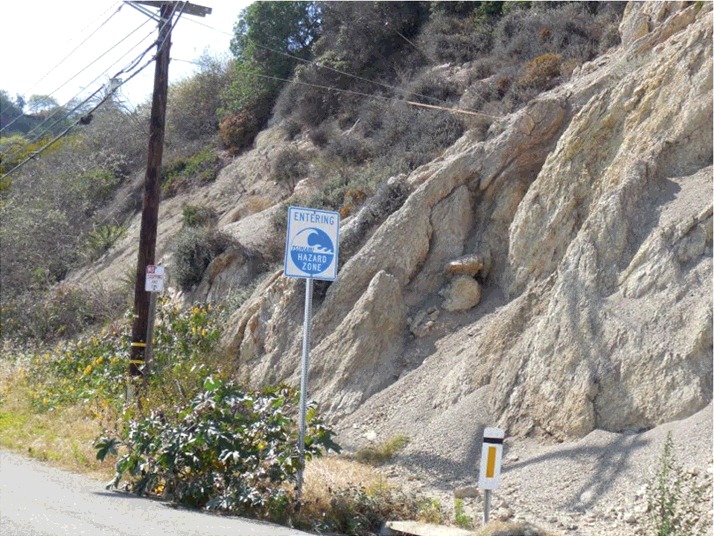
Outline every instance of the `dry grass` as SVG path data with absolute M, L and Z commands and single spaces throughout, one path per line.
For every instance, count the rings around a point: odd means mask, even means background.
M 545 531 L 528 524 L 518 523 L 509 523 L 493 521 L 475 532 L 474 536 L 561 536 L 556 533 Z
M 3 374 L 0 385 L 0 447 L 15 451 L 29 457 L 50 463 L 55 466 L 103 480 L 109 480 L 114 473 L 113 465 L 108 462 L 101 463 L 96 460 L 93 442 L 102 429 L 101 416 L 89 408 L 73 407 L 38 414 L 29 404 L 29 387 L 24 380 L 16 375 Z
M 385 478 L 370 466 L 340 457 L 328 456 L 310 461 L 305 467 L 303 494 L 305 506 L 324 511 L 329 507 L 333 490 L 347 489 L 351 487 L 364 488 L 368 490 L 381 488 L 388 486 Z
M 377 444 L 368 446 L 357 451 L 355 455 L 356 460 L 363 463 L 377 466 L 391 461 L 409 442 L 409 438 L 403 435 L 398 435 Z

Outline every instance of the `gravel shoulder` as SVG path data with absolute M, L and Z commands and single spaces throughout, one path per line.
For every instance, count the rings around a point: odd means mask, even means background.
M 676 461 L 681 467 L 686 489 L 696 486 L 703 489 L 698 512 L 712 513 L 712 404 L 686 419 L 668 423 L 642 433 L 614 433 L 597 430 L 578 440 L 564 443 L 550 443 L 530 438 L 505 440 L 501 488 L 495 492 L 492 502 L 493 515 L 520 521 L 527 521 L 560 534 L 624 536 L 645 534 L 645 528 L 649 515 L 647 507 L 647 485 L 652 482 L 657 472 L 667 436 L 671 433 L 674 444 Z M 454 490 L 476 485 L 481 446 L 461 450 L 460 463 L 445 462 L 445 458 L 420 441 L 411 445 L 390 465 L 382 469 L 388 477 L 400 482 L 407 488 L 439 499 L 444 506 L 454 506 Z M 343 436 L 353 448 L 368 442 L 364 437 L 364 428 L 343 430 Z M 467 510 L 478 523 L 482 516 L 482 498 L 465 498 Z M 708 519 L 697 520 L 702 534 L 711 534 L 711 514 Z M 376 442 L 387 438 L 387 430 L 380 429 Z

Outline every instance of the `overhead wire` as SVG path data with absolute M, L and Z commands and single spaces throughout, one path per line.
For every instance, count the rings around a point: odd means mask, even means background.
M 147 67 L 155 61 L 170 35 L 172 30 L 178 22 L 184 10 L 186 2 L 183 2 L 181 11 L 173 22 L 172 18 L 176 11 L 177 4 L 175 4 L 171 14 L 165 24 L 171 24 L 171 29 L 160 43 L 158 39 L 151 45 L 157 44 L 157 53 L 143 65 L 137 69 L 128 77 L 121 82 L 113 91 L 109 92 L 88 111 L 87 115 L 91 114 L 112 97 L 115 91 L 135 77 Z M 80 118 L 43 146 L 34 152 L 24 160 L 2 175 L 0 180 L 4 179 L 41 154 L 55 143 L 65 136 L 80 123 Z M 128 69 L 126 68 L 116 73 L 113 78 L 117 78 L 123 74 Z M 87 100 L 96 95 L 103 88 L 98 88 Z M 138 64 L 137 62 L 131 62 L 134 66 Z
M 412 95 L 423 98 L 443 104 L 448 104 L 445 100 L 414 92 L 384 83 L 369 79 L 322 64 L 318 61 L 308 60 L 283 51 L 276 50 L 258 43 L 252 42 L 256 47 L 297 60 L 304 63 L 313 65 L 319 68 L 328 70 L 342 75 L 373 84 L 407 95 Z M 498 119 L 495 117 L 484 113 L 419 103 L 414 101 L 404 100 L 403 102 L 415 106 L 454 112 L 469 115 L 485 117 L 491 119 Z M 391 99 L 384 97 L 357 92 L 353 90 L 347 90 L 329 86 L 324 86 L 317 84 L 312 84 L 295 80 L 287 80 L 274 77 L 277 80 L 281 80 L 286 82 L 351 93 L 367 97 L 372 97 L 399 101 L 399 99 Z M 225 35 L 233 35 L 209 25 L 193 19 L 188 19 L 192 22 Z M 413 43 L 400 33 L 394 30 L 398 34 L 415 48 L 421 52 Z M 259 75 L 255 74 L 255 76 L 271 77 L 268 75 Z
M 344 89 L 294 80 L 286 79 L 269 75 L 265 75 L 256 73 L 247 73 L 251 76 L 298 84 L 338 92 L 370 98 L 377 100 L 398 102 L 408 104 L 413 106 L 450 112 L 451 113 L 482 117 L 490 119 L 498 119 L 487 114 L 454 108 L 450 108 L 411 101 L 403 100 L 392 97 L 387 97 L 379 95 L 365 93 L 353 90 Z
M 82 68 L 81 70 L 66 81 L 58 88 L 55 91 L 59 90 L 100 60 L 109 53 L 115 49 L 145 25 L 149 21 L 146 21 L 136 28 L 129 34 L 124 37 L 90 63 Z M 62 114 L 62 108 L 58 107 L 53 113 L 49 114 L 46 118 L 27 133 L 26 136 L 30 136 L 59 114 Z M 145 36 L 116 62 L 120 61 L 139 45 L 145 41 L 148 36 Z M 93 84 L 100 78 L 106 74 L 106 70 L 89 83 L 89 85 Z M 79 97 L 83 90 L 81 90 L 68 101 L 68 104 L 74 99 Z M 153 44 L 148 48 L 150 49 Z
M 290 53 L 274 49 L 270 47 L 253 42 L 252 44 L 258 48 L 291 58 L 306 64 L 311 64 L 321 69 L 325 69 L 351 78 L 370 83 L 398 92 L 419 97 L 446 104 L 444 100 L 414 92 L 384 83 L 373 80 L 322 64 L 317 61 L 304 59 Z M 194 23 L 205 27 L 225 35 L 233 35 L 196 20 L 189 19 Z
M 64 107 L 60 107 L 32 129 L 25 135 L 28 139 L 27 145 L 18 148 L 6 156 L 11 158 L 22 151 L 27 147 L 53 130 L 56 126 L 64 121 L 83 106 L 97 94 L 103 88 L 101 88 L 68 110 L 66 107 L 75 101 L 84 92 L 84 88 L 77 93 L 66 103 Z M 156 43 L 156 41 L 154 41 L 128 64 L 128 66 L 123 68 L 122 72 L 130 71 L 141 62 L 141 61 Z M 145 36 L 117 60 L 113 63 L 118 63 L 131 53 L 146 40 Z M 88 84 L 90 86 L 106 75 L 108 71 L 104 70 Z M 46 124 L 59 115 L 61 115 L 55 121 L 48 125 Z
M 118 5 L 120 6 L 89 35 L 57 63 L 53 67 L 31 86 L 27 93 L 30 93 L 46 78 L 60 66 L 90 39 L 114 17 L 120 12 L 122 5 Z M 100 18 L 104 16 L 108 12 L 114 8 L 118 4 L 122 4 L 119 2 L 115 2 L 111 7 L 104 12 L 91 23 L 84 27 L 80 33 L 82 32 L 92 25 Z M 24 112 L 22 112 L 6 125 L 0 129 L 0 132 L 4 131 L 24 116 Z M 52 96 L 68 82 L 65 83 L 48 94 L 48 96 Z

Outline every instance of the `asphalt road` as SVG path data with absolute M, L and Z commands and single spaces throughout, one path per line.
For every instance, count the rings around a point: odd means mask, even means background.
M 0 455 L 0 533 L 4 536 L 150 536 L 298 536 L 306 533 L 276 525 L 173 508 L 163 503 L 105 490 L 103 483 L 84 476 L 70 473 L 2 451 Z

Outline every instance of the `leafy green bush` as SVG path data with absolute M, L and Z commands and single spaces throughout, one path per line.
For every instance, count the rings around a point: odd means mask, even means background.
M 706 488 L 711 486 L 711 480 L 700 485 L 692 475 L 687 475 L 682 466 L 677 462 L 674 450 L 674 444 L 671 432 L 668 432 L 662 451 L 656 474 L 648 487 L 648 534 L 655 536 L 689 536 L 711 534 L 711 504 L 703 499 Z
M 84 247 L 84 255 L 87 260 L 93 261 L 98 259 L 119 240 L 126 235 L 126 229 L 124 226 L 108 224 L 102 226 L 95 230 L 88 232 Z
M 296 445 L 296 424 L 293 420 L 298 402 L 297 392 L 287 387 L 248 392 L 234 384 L 209 377 L 205 380 L 204 389 L 187 404 L 176 407 L 171 413 L 153 411 L 146 417 L 129 422 L 120 438 L 102 437 L 96 443 L 98 459 L 117 452 L 117 446 L 122 445 L 127 451 L 117 462 L 117 472 L 112 485 L 117 486 L 124 476 L 129 476 L 128 489 L 139 495 L 159 495 L 188 506 L 222 510 L 254 517 L 272 518 L 285 512 L 290 506 L 292 495 L 288 486 L 296 482 L 299 463 Z M 319 456 L 325 450 L 339 451 L 339 447 L 332 441 L 333 432 L 325 427 L 313 408 L 309 412 L 305 445 L 306 457 Z
M 33 388 L 32 403 L 41 411 L 94 400 L 109 404 L 119 411 L 123 399 L 124 379 L 128 366 L 131 333 L 128 317 L 120 323 L 104 329 L 99 333 L 60 343 L 48 352 L 35 356 L 28 377 Z M 170 405 L 187 396 L 193 396 L 207 375 L 216 373 L 215 368 L 206 367 L 210 360 L 206 357 L 216 348 L 220 335 L 220 309 L 209 305 L 195 305 L 189 308 L 182 308 L 176 302 L 162 297 L 157 304 L 151 374 L 148 380 L 148 395 L 152 396 L 154 408 L 162 403 Z
M 206 269 L 213 259 L 228 249 L 233 243 L 232 239 L 227 235 L 211 227 L 188 227 L 181 230 L 174 241 L 174 272 L 178 286 L 184 290 L 189 290 L 200 282 Z
M 189 204 L 185 204 L 182 208 L 182 223 L 184 227 L 194 227 L 209 226 L 215 224 L 218 217 L 217 211 L 211 207 Z
M 223 117 L 234 114 L 235 120 L 221 125 L 222 138 L 227 147 L 237 150 L 252 142 L 254 135 L 267 121 L 276 98 L 285 82 L 291 77 L 297 63 L 291 56 L 306 59 L 311 56 L 311 48 L 321 31 L 321 5 L 314 2 L 288 2 L 263 2 L 255 3 L 242 10 L 234 29 L 234 36 L 231 42 L 231 49 L 236 59 L 231 68 L 229 86 L 221 93 L 224 104 Z
M 292 189 L 299 180 L 305 177 L 309 169 L 309 162 L 306 156 L 295 147 L 291 146 L 280 151 L 271 162 L 271 178 L 278 182 L 287 184 Z
M 194 185 L 198 185 L 215 180 L 221 168 L 220 158 L 214 148 L 208 147 L 188 157 L 181 157 L 163 167 L 161 176 L 162 182 L 162 190 L 165 196 L 171 196 Z

